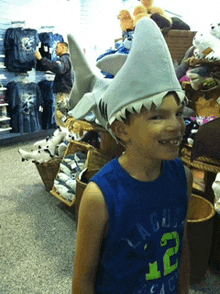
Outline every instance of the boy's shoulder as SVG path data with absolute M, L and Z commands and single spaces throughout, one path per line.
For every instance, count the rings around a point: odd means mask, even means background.
M 112 160 L 105 165 L 94 175 L 90 181 L 91 181 L 95 179 L 97 180 L 98 179 L 102 177 L 104 177 L 112 174 L 113 176 L 113 172 L 117 167 L 118 159 L 116 158 Z

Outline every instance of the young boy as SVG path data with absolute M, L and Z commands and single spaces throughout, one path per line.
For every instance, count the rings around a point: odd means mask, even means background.
M 125 146 L 125 152 L 110 162 L 93 177 L 85 190 L 80 204 L 74 265 L 73 288 L 73 294 L 83 293 L 88 294 L 97 293 L 170 294 L 185 294 L 189 292 L 189 258 L 186 234 L 186 224 L 187 208 L 192 185 L 192 177 L 190 172 L 177 157 L 179 152 L 179 147 L 184 131 L 184 123 L 182 115 L 184 104 L 184 99 L 173 69 L 172 62 L 164 40 L 156 25 L 150 20 L 141 20 L 136 27 L 133 47 L 125 64 L 118 73 L 102 98 L 107 105 L 107 126 L 115 138 Z M 134 69 L 138 68 L 139 80 L 135 83 L 129 80 L 128 74 L 132 65 Z M 151 50 L 140 45 L 145 35 L 146 25 L 152 34 L 152 41 L 148 35 L 147 45 Z M 168 87 L 164 82 L 168 77 L 160 74 L 163 70 L 170 75 Z M 157 57 L 163 61 L 160 68 L 152 67 L 157 61 Z M 123 87 L 123 75 L 131 82 Z M 160 50 L 156 54 L 154 48 L 159 48 L 155 40 L 159 40 Z M 111 96 L 121 98 L 119 103 L 114 102 Z M 151 68 L 147 66 L 154 60 Z M 121 89 L 117 86 L 121 81 Z M 145 86 L 150 80 L 150 86 Z M 143 58 L 147 51 L 147 58 Z M 120 105 L 121 101 L 125 104 Z

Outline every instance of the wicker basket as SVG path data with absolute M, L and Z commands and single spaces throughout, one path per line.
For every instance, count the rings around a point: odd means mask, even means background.
M 111 160 L 111 158 L 110 158 L 104 154 L 99 150 L 87 143 L 81 141 L 77 141 L 71 140 L 65 153 L 63 158 L 64 160 L 66 155 L 77 153 L 75 152 L 84 152 L 87 154 L 87 158 L 85 164 L 85 168 L 88 168 L 88 170 L 98 170 Z M 76 196 L 71 202 L 65 199 L 57 192 L 55 187 L 53 185 L 50 193 L 61 201 L 69 206 L 73 206 L 75 202 L 76 198 Z M 59 168 L 55 177 L 56 178 L 58 178 Z
M 191 153 L 192 147 L 188 145 L 183 145 L 185 146 L 182 146 L 180 153 L 182 159 L 184 163 L 190 167 L 197 168 L 195 169 L 203 170 L 207 172 L 211 172 L 216 173 L 220 172 L 220 167 L 219 160 L 214 158 L 208 157 L 199 157 L 195 160 L 191 161 Z
M 190 269 L 191 267 L 190 276 L 190 284 L 192 285 L 201 282 L 205 277 L 206 270 L 207 270 L 210 253 L 212 240 L 213 228 L 213 218 L 215 214 L 215 209 L 211 202 L 204 198 L 196 195 L 192 195 L 189 205 L 189 209 L 187 223 L 187 235 L 189 243 L 190 259 Z
M 80 135 L 82 138 L 83 134 L 83 131 L 90 131 L 103 132 L 107 132 L 107 130 L 103 127 L 95 123 L 91 123 L 84 120 L 76 120 L 76 119 L 72 117 L 68 117 L 66 124 L 67 127 L 70 132 L 76 133 Z
M 181 62 L 186 52 L 192 45 L 192 41 L 196 33 L 197 32 L 185 30 L 169 30 L 168 34 L 164 36 L 171 54 L 171 56 L 173 60 L 178 62 L 179 63 Z
M 76 192 L 75 209 L 75 214 L 76 224 L 78 220 L 78 213 L 81 200 L 83 193 L 87 185 L 88 184 L 84 182 L 79 179 L 79 177 L 77 177 L 77 185 Z M 96 170 L 87 170 L 86 174 L 85 172 L 85 177 L 88 182 L 98 171 L 98 169 Z
M 84 142 L 72 140 L 71 141 L 70 139 L 69 144 L 65 152 L 63 159 L 66 158 L 64 157 L 70 154 L 73 154 L 77 152 L 82 152 L 88 153 L 89 150 L 93 148 L 92 146 Z M 62 197 L 56 190 L 56 189 L 53 184 L 52 187 L 50 191 L 50 193 L 61 201 L 69 206 L 75 205 L 74 204 L 75 200 L 74 198 L 71 202 Z M 59 169 L 58 168 L 56 175 L 54 179 L 57 178 L 58 178 Z
M 54 179 L 56 178 L 57 173 L 59 169 L 60 164 L 62 160 L 62 157 L 54 157 L 54 158 L 50 160 L 47 162 L 41 164 L 37 163 L 35 163 L 37 169 L 44 184 L 46 188 L 46 192 L 47 190 L 49 192 L 52 188 L 54 183 Z

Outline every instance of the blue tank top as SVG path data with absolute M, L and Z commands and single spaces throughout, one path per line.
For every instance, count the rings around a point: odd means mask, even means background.
M 109 163 L 90 180 L 94 182 L 99 186 L 103 194 L 107 204 L 110 220 L 108 235 L 104 241 L 101 250 L 100 262 L 97 273 L 95 287 L 96 293 L 121 293 L 128 293 L 139 294 L 143 293 L 168 294 L 168 293 L 177 294 L 177 285 L 182 248 L 182 244 L 184 229 L 184 221 L 186 217 L 187 209 L 187 186 L 185 173 L 182 161 L 179 158 L 172 161 L 164 161 L 162 164 L 162 172 L 157 180 L 150 182 L 142 182 L 131 177 L 121 166 L 116 158 Z

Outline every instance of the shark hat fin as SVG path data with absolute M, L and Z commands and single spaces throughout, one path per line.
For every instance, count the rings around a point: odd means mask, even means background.
M 94 78 L 94 74 L 86 60 L 82 51 L 78 45 L 74 38 L 71 34 L 68 34 L 67 38 L 68 40 L 70 55 L 71 62 L 73 67 L 74 75 L 74 82 L 73 87 L 70 94 L 69 104 L 70 108 L 72 108 L 78 103 L 85 93 L 89 92 L 91 80 Z
M 96 66 L 101 70 L 105 72 L 107 72 L 115 76 L 124 64 L 127 58 L 127 54 L 119 53 L 114 53 L 116 54 L 107 55 L 101 59 L 97 61 Z

